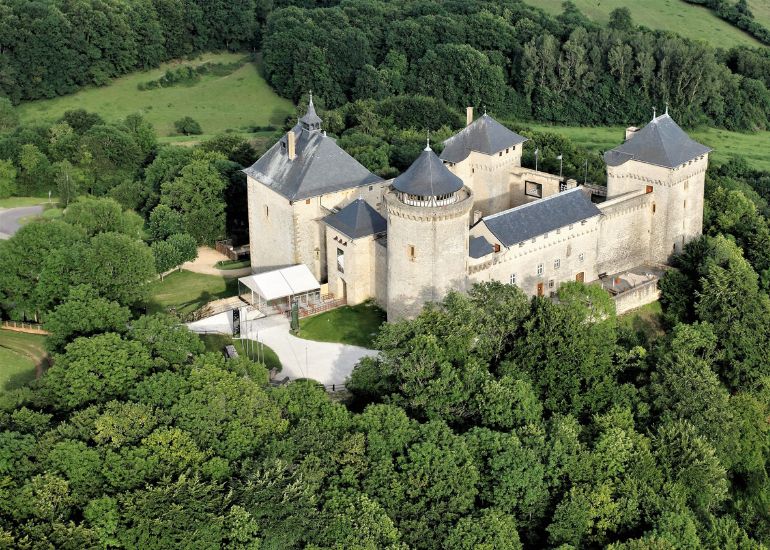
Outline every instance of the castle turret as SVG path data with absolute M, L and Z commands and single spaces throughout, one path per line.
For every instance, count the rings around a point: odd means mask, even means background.
M 469 216 L 473 201 L 473 194 L 460 178 L 452 174 L 428 145 L 408 170 L 394 180 L 392 188 L 386 195 L 388 230 L 388 282 L 387 301 L 388 321 L 416 316 L 426 302 L 441 301 L 449 290 L 464 290 L 467 278 L 466 267 L 468 256 Z
M 640 130 L 626 133 L 626 142 L 603 155 L 607 166 L 607 186 L 608 200 L 631 193 L 645 192 L 652 195 L 649 206 L 651 219 L 649 234 L 650 244 L 649 262 L 667 263 L 672 254 L 681 253 L 685 244 L 702 233 L 705 174 L 708 164 L 710 148 L 694 141 L 679 127 L 667 112 L 663 115 L 654 117 L 650 123 Z

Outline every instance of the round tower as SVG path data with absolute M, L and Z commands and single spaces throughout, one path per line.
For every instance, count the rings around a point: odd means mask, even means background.
M 388 260 L 387 293 L 387 312 L 389 321 L 416 316 L 426 302 L 441 301 L 449 290 L 465 290 L 467 278 L 466 266 L 468 254 L 469 216 L 473 203 L 472 191 L 463 185 L 462 179 L 451 173 L 428 145 L 408 170 L 394 180 L 392 187 L 385 196 L 388 226 L 387 256 Z

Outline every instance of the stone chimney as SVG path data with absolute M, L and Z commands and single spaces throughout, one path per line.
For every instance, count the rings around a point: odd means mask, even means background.
M 466 109 L 466 126 L 470 125 L 473 121 L 473 107 L 469 105 Z
M 296 156 L 296 137 L 293 131 L 291 129 L 287 134 L 287 144 L 288 156 L 289 160 L 294 160 Z
M 575 179 L 569 178 L 571 179 L 567 179 L 566 184 L 566 189 L 572 189 L 576 187 L 577 187 L 577 182 Z
M 625 129 L 625 140 L 627 141 L 632 138 L 635 133 L 639 131 L 639 128 L 632 126 L 629 127 Z
M 472 225 L 474 225 L 480 221 L 483 216 L 483 214 L 481 210 L 474 210 L 473 212 L 472 221 Z

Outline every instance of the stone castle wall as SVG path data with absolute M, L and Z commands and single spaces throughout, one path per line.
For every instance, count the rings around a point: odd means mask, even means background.
M 477 260 L 470 259 L 468 268 L 469 282 L 474 283 L 488 281 L 511 282 L 511 275 L 515 276 L 514 282 L 529 296 L 537 295 L 540 291 L 546 297 L 562 283 L 581 279 L 587 282 L 597 278 L 597 245 L 600 221 L 598 216 L 581 223 L 573 224 L 515 245 L 510 248 L 501 247 L 500 252 L 490 254 Z M 495 237 L 484 228 L 485 237 L 490 243 L 495 244 Z M 477 235 L 483 226 L 473 229 L 473 234 Z M 542 274 L 538 274 L 538 268 L 542 264 Z

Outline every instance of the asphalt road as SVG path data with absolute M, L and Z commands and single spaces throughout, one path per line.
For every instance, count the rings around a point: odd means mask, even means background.
M 0 209 L 0 239 L 9 239 L 21 226 L 19 222 L 23 218 L 41 214 L 43 211 L 43 205 L 22 207 L 7 209 Z

